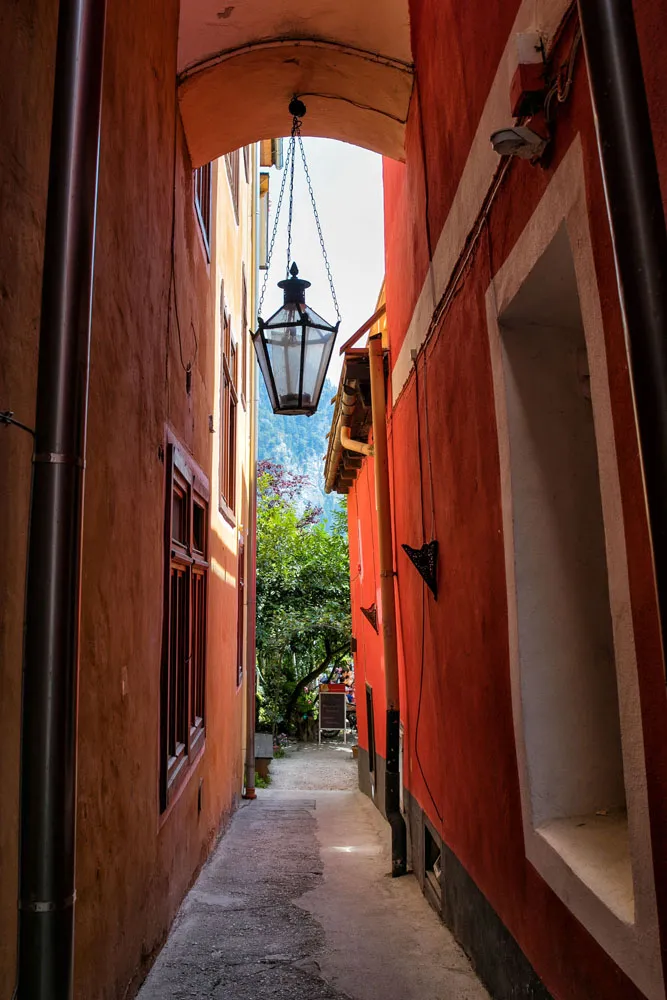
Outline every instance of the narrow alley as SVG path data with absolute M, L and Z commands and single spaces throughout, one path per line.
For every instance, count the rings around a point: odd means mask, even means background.
M 258 799 L 241 807 L 184 902 L 167 943 L 138 997 L 142 1000 L 183 1000 L 195 997 L 238 999 L 264 997 L 289 998 L 293 1000 L 395 1000 L 481 1000 L 487 996 L 460 948 L 426 902 L 413 876 L 391 880 L 388 826 L 368 798 L 357 789 L 357 767 L 349 748 L 338 744 L 298 745 L 272 764 L 271 788 L 258 791 Z
M 495 0 L 0 0 L 0 740 L 0 1000 L 667 1000 L 667 58 L 667 0 Z M 276 760 L 274 735 L 292 743 Z M 351 733 L 355 748 L 325 738 Z

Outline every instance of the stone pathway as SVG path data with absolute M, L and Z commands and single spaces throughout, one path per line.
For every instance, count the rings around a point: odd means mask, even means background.
M 391 880 L 388 827 L 371 802 L 356 789 L 356 762 L 341 744 L 291 748 L 284 759 L 273 761 L 271 788 L 259 791 L 256 802 L 244 803 L 183 904 L 169 939 L 139 995 L 140 1000 L 211 998 L 219 1000 L 484 1000 L 488 997 L 461 950 L 425 901 L 413 876 Z

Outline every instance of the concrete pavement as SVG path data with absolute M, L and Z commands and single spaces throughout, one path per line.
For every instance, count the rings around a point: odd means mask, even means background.
M 284 760 L 274 761 L 272 788 L 259 791 L 256 802 L 244 803 L 183 904 L 171 934 L 139 996 L 143 1000 L 202 998 L 257 1000 L 266 997 L 288 1000 L 485 1000 L 488 996 L 460 949 L 424 899 L 414 878 L 390 879 L 389 828 L 369 800 L 353 787 L 357 764 L 343 747 L 329 745 L 292 749 Z

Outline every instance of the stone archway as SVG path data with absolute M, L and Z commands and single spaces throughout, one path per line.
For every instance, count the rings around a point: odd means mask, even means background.
M 195 167 L 254 140 L 288 134 L 290 123 L 287 107 L 293 93 L 302 97 L 309 108 L 302 133 L 334 138 L 360 145 L 396 159 L 403 159 L 405 127 L 413 80 L 408 0 L 365 0 L 362 7 L 357 0 L 314 0 L 305 7 L 296 0 L 244 0 L 228 6 L 217 0 L 192 0 L 181 5 L 178 56 L 178 87 L 180 107 L 192 162 Z

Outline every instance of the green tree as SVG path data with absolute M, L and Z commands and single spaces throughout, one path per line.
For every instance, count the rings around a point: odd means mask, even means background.
M 313 685 L 322 674 L 331 673 L 349 658 L 351 628 L 346 511 L 344 505 L 335 514 L 328 528 L 320 522 L 321 509 L 307 507 L 301 514 L 299 501 L 307 484 L 307 477 L 290 473 L 281 466 L 265 461 L 258 464 L 257 541 L 257 654 L 264 720 L 274 727 L 280 722 L 290 729 L 297 715 L 311 707 L 314 699 Z

